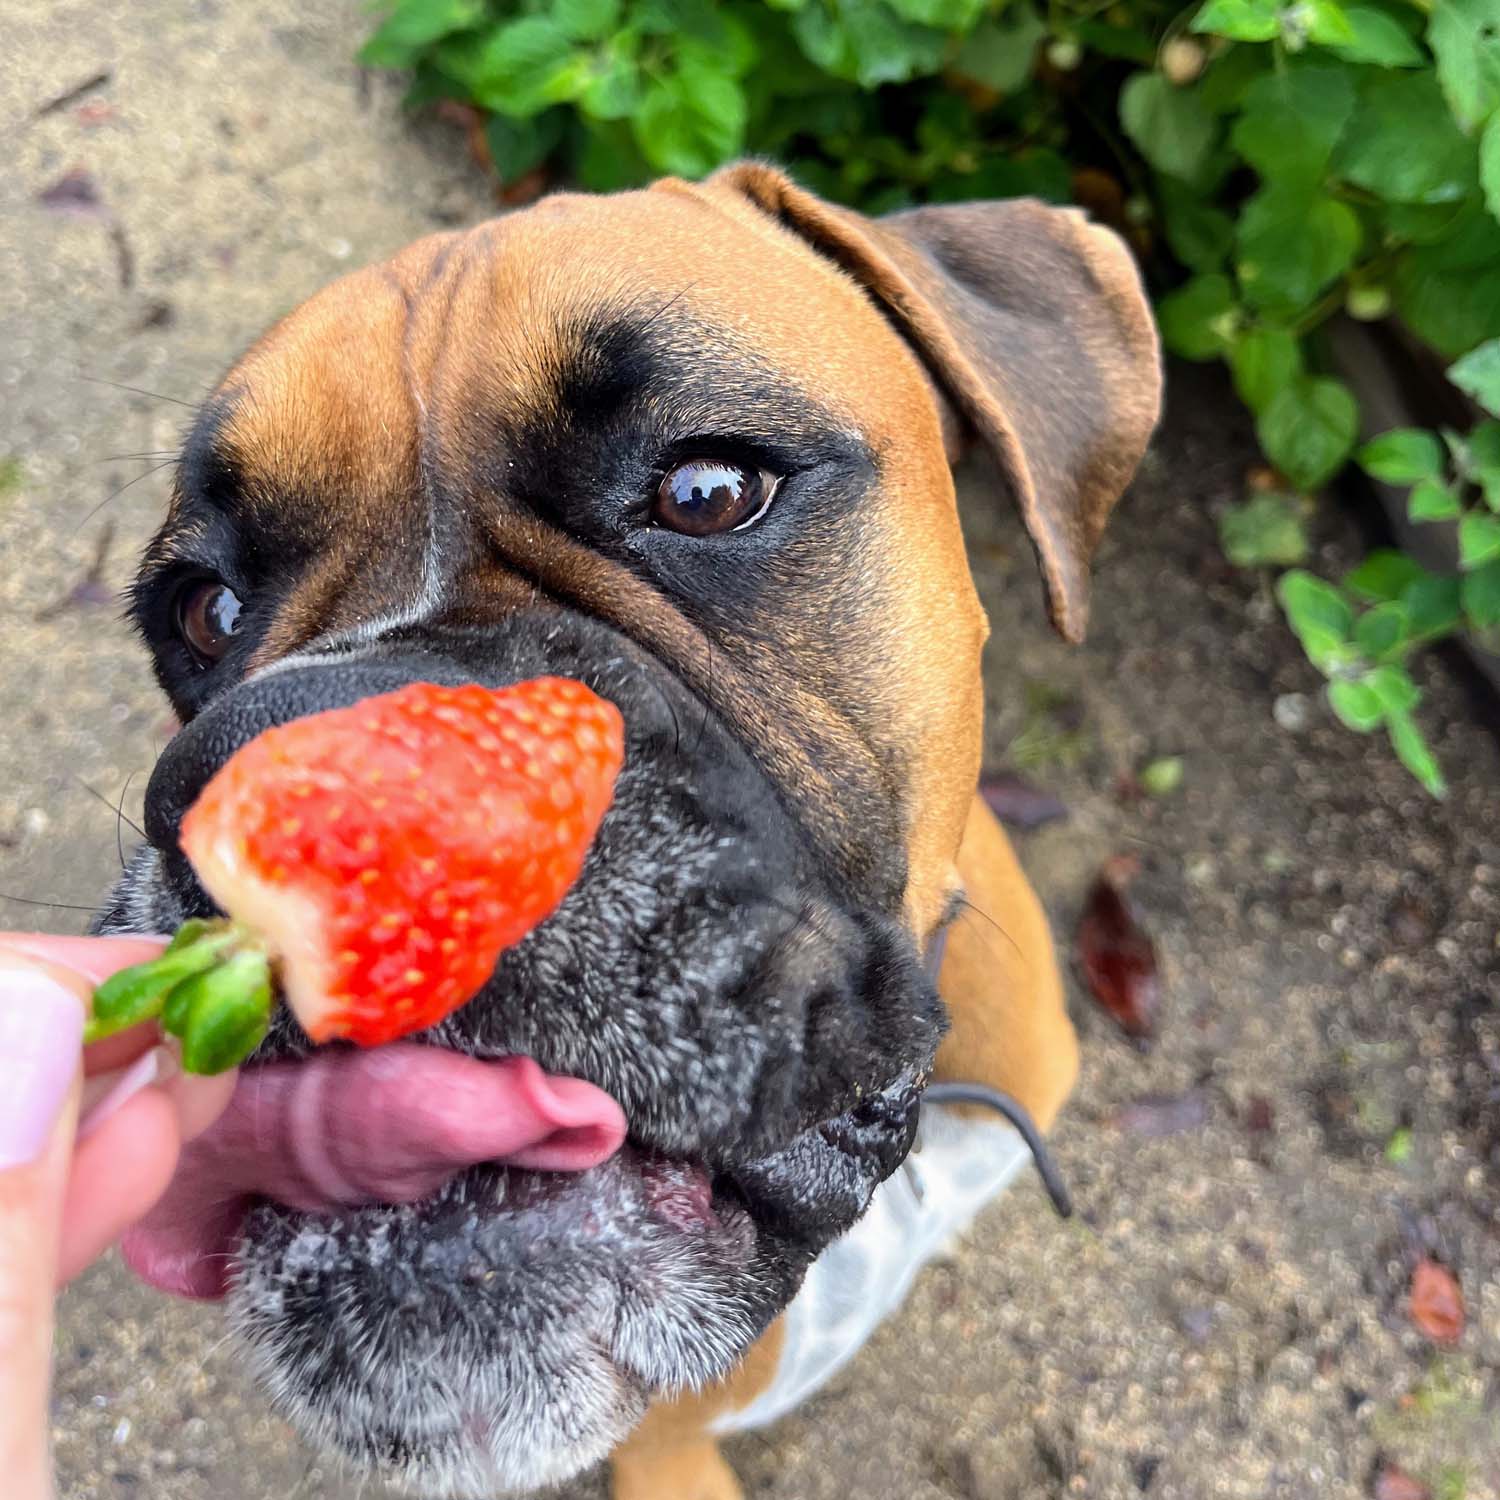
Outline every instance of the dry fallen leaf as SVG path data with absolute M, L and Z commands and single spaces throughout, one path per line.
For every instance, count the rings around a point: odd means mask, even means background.
M 1069 817 L 1067 806 L 1052 793 L 1036 786 L 1024 777 L 1012 772 L 999 772 L 982 776 L 979 785 L 981 795 L 991 810 L 1003 824 L 1028 832 L 1049 822 Z
M 1425 1257 L 1417 1262 L 1411 1277 L 1409 1311 L 1412 1322 L 1422 1334 L 1432 1342 L 1443 1345 L 1454 1345 L 1461 1338 L 1465 1325 L 1465 1310 L 1462 1291 L 1452 1271 L 1438 1262 Z
M 1075 938 L 1079 963 L 1093 997 L 1115 1020 L 1127 1036 L 1144 1043 L 1155 1036 L 1160 1000 L 1160 984 L 1155 944 L 1138 923 L 1124 892 L 1134 870 L 1134 861 L 1118 858 L 1107 861 L 1089 893 Z
M 88 606 L 106 606 L 118 604 L 120 596 L 105 583 L 104 575 L 114 534 L 114 522 L 106 522 L 101 528 L 90 565 L 85 572 L 60 599 L 38 611 L 35 617 L 39 622 L 44 622 L 73 609 Z
M 87 170 L 76 166 L 38 194 L 36 200 L 41 206 L 59 214 L 85 218 L 107 218 L 108 212 L 95 180 Z
M 1383 1465 L 1376 1475 L 1372 1489 L 1373 1500 L 1431 1500 L 1431 1491 L 1427 1486 L 1395 1465 Z

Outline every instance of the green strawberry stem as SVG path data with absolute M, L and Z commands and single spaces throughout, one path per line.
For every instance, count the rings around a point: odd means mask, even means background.
M 85 1029 L 86 1045 L 156 1017 L 165 1031 L 180 1038 L 185 1072 L 218 1073 L 237 1065 L 252 1052 L 267 1032 L 272 1004 L 270 960 L 262 940 L 250 929 L 233 921 L 192 919 L 183 925 L 166 949 L 156 958 L 115 973 L 94 990 L 92 1016 Z

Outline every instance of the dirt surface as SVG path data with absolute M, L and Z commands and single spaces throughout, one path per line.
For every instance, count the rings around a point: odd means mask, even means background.
M 977 482 L 964 487 L 973 554 L 992 621 L 990 763 L 1020 760 L 1072 813 L 1019 843 L 1065 943 L 1099 862 L 1122 851 L 1141 858 L 1133 898 L 1161 949 L 1167 994 L 1160 1045 L 1142 1056 L 1075 992 L 1085 1072 L 1055 1141 L 1083 1213 L 1061 1226 L 1029 1179 L 991 1211 L 827 1394 L 768 1433 L 729 1445 L 750 1492 L 767 1500 L 1017 1500 L 1070 1495 L 1167 1499 L 1367 1496 L 1381 1454 L 1426 1480 L 1444 1500 L 1500 1498 L 1500 756 L 1485 705 L 1437 659 L 1420 662 L 1425 718 L 1454 787 L 1447 804 L 1430 803 L 1384 750 L 1334 724 L 1262 581 L 1220 562 L 1213 516 L 1239 493 L 1253 448 L 1222 387 L 1192 370 L 1174 380 L 1171 416 L 1101 558 L 1090 644 L 1073 652 L 1047 634 L 1024 536 Z M 390 83 L 362 78 L 349 61 L 364 21 L 354 5 L 118 3 L 36 5 L 8 18 L 0 111 L 11 160 L 0 193 L 0 892 L 87 906 L 99 898 L 131 833 L 85 787 L 134 814 L 166 713 L 113 601 L 166 493 L 143 453 L 168 455 L 192 404 L 248 338 L 325 281 L 426 231 L 488 212 L 487 192 L 445 130 L 406 123 Z M 378 1494 L 307 1453 L 246 1380 L 214 1309 L 165 1303 L 106 1262 L 69 1291 L 62 1310 L 54 1426 L 63 1496 L 202 1500 Z M 1410 1265 L 1426 1253 L 1458 1271 L 1469 1319 L 1457 1348 L 1438 1351 L 1412 1329 L 1405 1306 Z M 1183 786 L 1161 801 L 1122 796 L 1121 779 L 1161 754 L 1183 757 Z M 86 912 L 0 903 L 7 923 L 80 931 Z M 1319 563 L 1337 569 L 1359 550 L 1343 520 L 1318 520 Z M 39 109 L 102 71 L 107 81 L 43 115 Z

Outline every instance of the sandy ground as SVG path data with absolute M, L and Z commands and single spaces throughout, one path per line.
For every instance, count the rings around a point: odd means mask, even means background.
M 1365 1496 L 1380 1455 L 1397 1460 L 1449 1500 L 1500 1498 L 1500 950 L 1500 765 L 1492 707 L 1438 659 L 1421 663 L 1426 719 L 1455 787 L 1446 805 L 1429 803 L 1383 749 L 1334 725 L 1261 580 L 1226 569 L 1215 546 L 1214 511 L 1237 495 L 1253 450 L 1217 383 L 1190 372 L 1174 386 L 1171 416 L 1102 556 L 1091 643 L 1072 652 L 1047 634 L 1024 538 L 978 483 L 966 486 L 966 514 L 985 600 L 992 613 L 990 761 L 1022 756 L 1072 813 L 1020 845 L 1065 939 L 1101 859 L 1126 850 L 1143 860 L 1135 897 L 1162 950 L 1168 1001 L 1160 1046 L 1140 1056 L 1075 992 L 1086 1068 L 1055 1143 L 1084 1212 L 1062 1227 L 1030 1180 L 987 1214 L 956 1257 L 928 1271 L 906 1309 L 812 1407 L 729 1450 L 753 1495 L 770 1500 L 1029 1500 L 1033 1497 Z M 426 231 L 486 213 L 486 190 L 444 131 L 404 121 L 393 85 L 361 77 L 350 60 L 364 21 L 353 4 L 101 2 L 35 4 L 7 17 L 0 118 L 9 157 L 0 198 L 0 892 L 89 906 L 117 866 L 117 819 L 85 786 L 134 813 L 166 713 L 113 601 L 163 501 L 166 475 L 150 473 L 215 375 L 260 328 L 329 279 Z M 54 1425 L 63 1496 L 191 1500 L 376 1494 L 309 1455 L 248 1383 L 212 1309 L 164 1303 L 108 1262 L 84 1277 L 63 1303 Z M 1456 1350 L 1436 1351 L 1411 1328 L 1404 1306 L 1409 1265 L 1432 1252 L 1458 1269 L 1470 1321 Z M 1164 802 L 1121 800 L 1116 778 L 1162 753 L 1184 757 L 1184 786 Z M 100 200 L 70 215 L 40 206 L 37 196 L 80 167 Z M 85 911 L 0 903 L 6 923 L 80 931 Z M 1358 554 L 1343 520 L 1319 520 L 1320 561 L 1334 567 Z M 37 111 L 100 71 L 108 80 L 70 105 Z M 1405 1127 L 1411 1155 L 1392 1163 L 1383 1148 Z

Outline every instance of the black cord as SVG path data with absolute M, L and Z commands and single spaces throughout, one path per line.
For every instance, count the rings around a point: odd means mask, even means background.
M 980 1105 L 995 1110 L 1008 1120 L 1021 1135 L 1031 1153 L 1034 1164 L 1057 1214 L 1063 1218 L 1070 1218 L 1074 1210 L 1070 1193 L 1059 1169 L 1029 1113 L 1011 1096 L 985 1085 L 957 1082 L 937 1082 L 928 1086 L 923 1096 L 924 1102 Z

